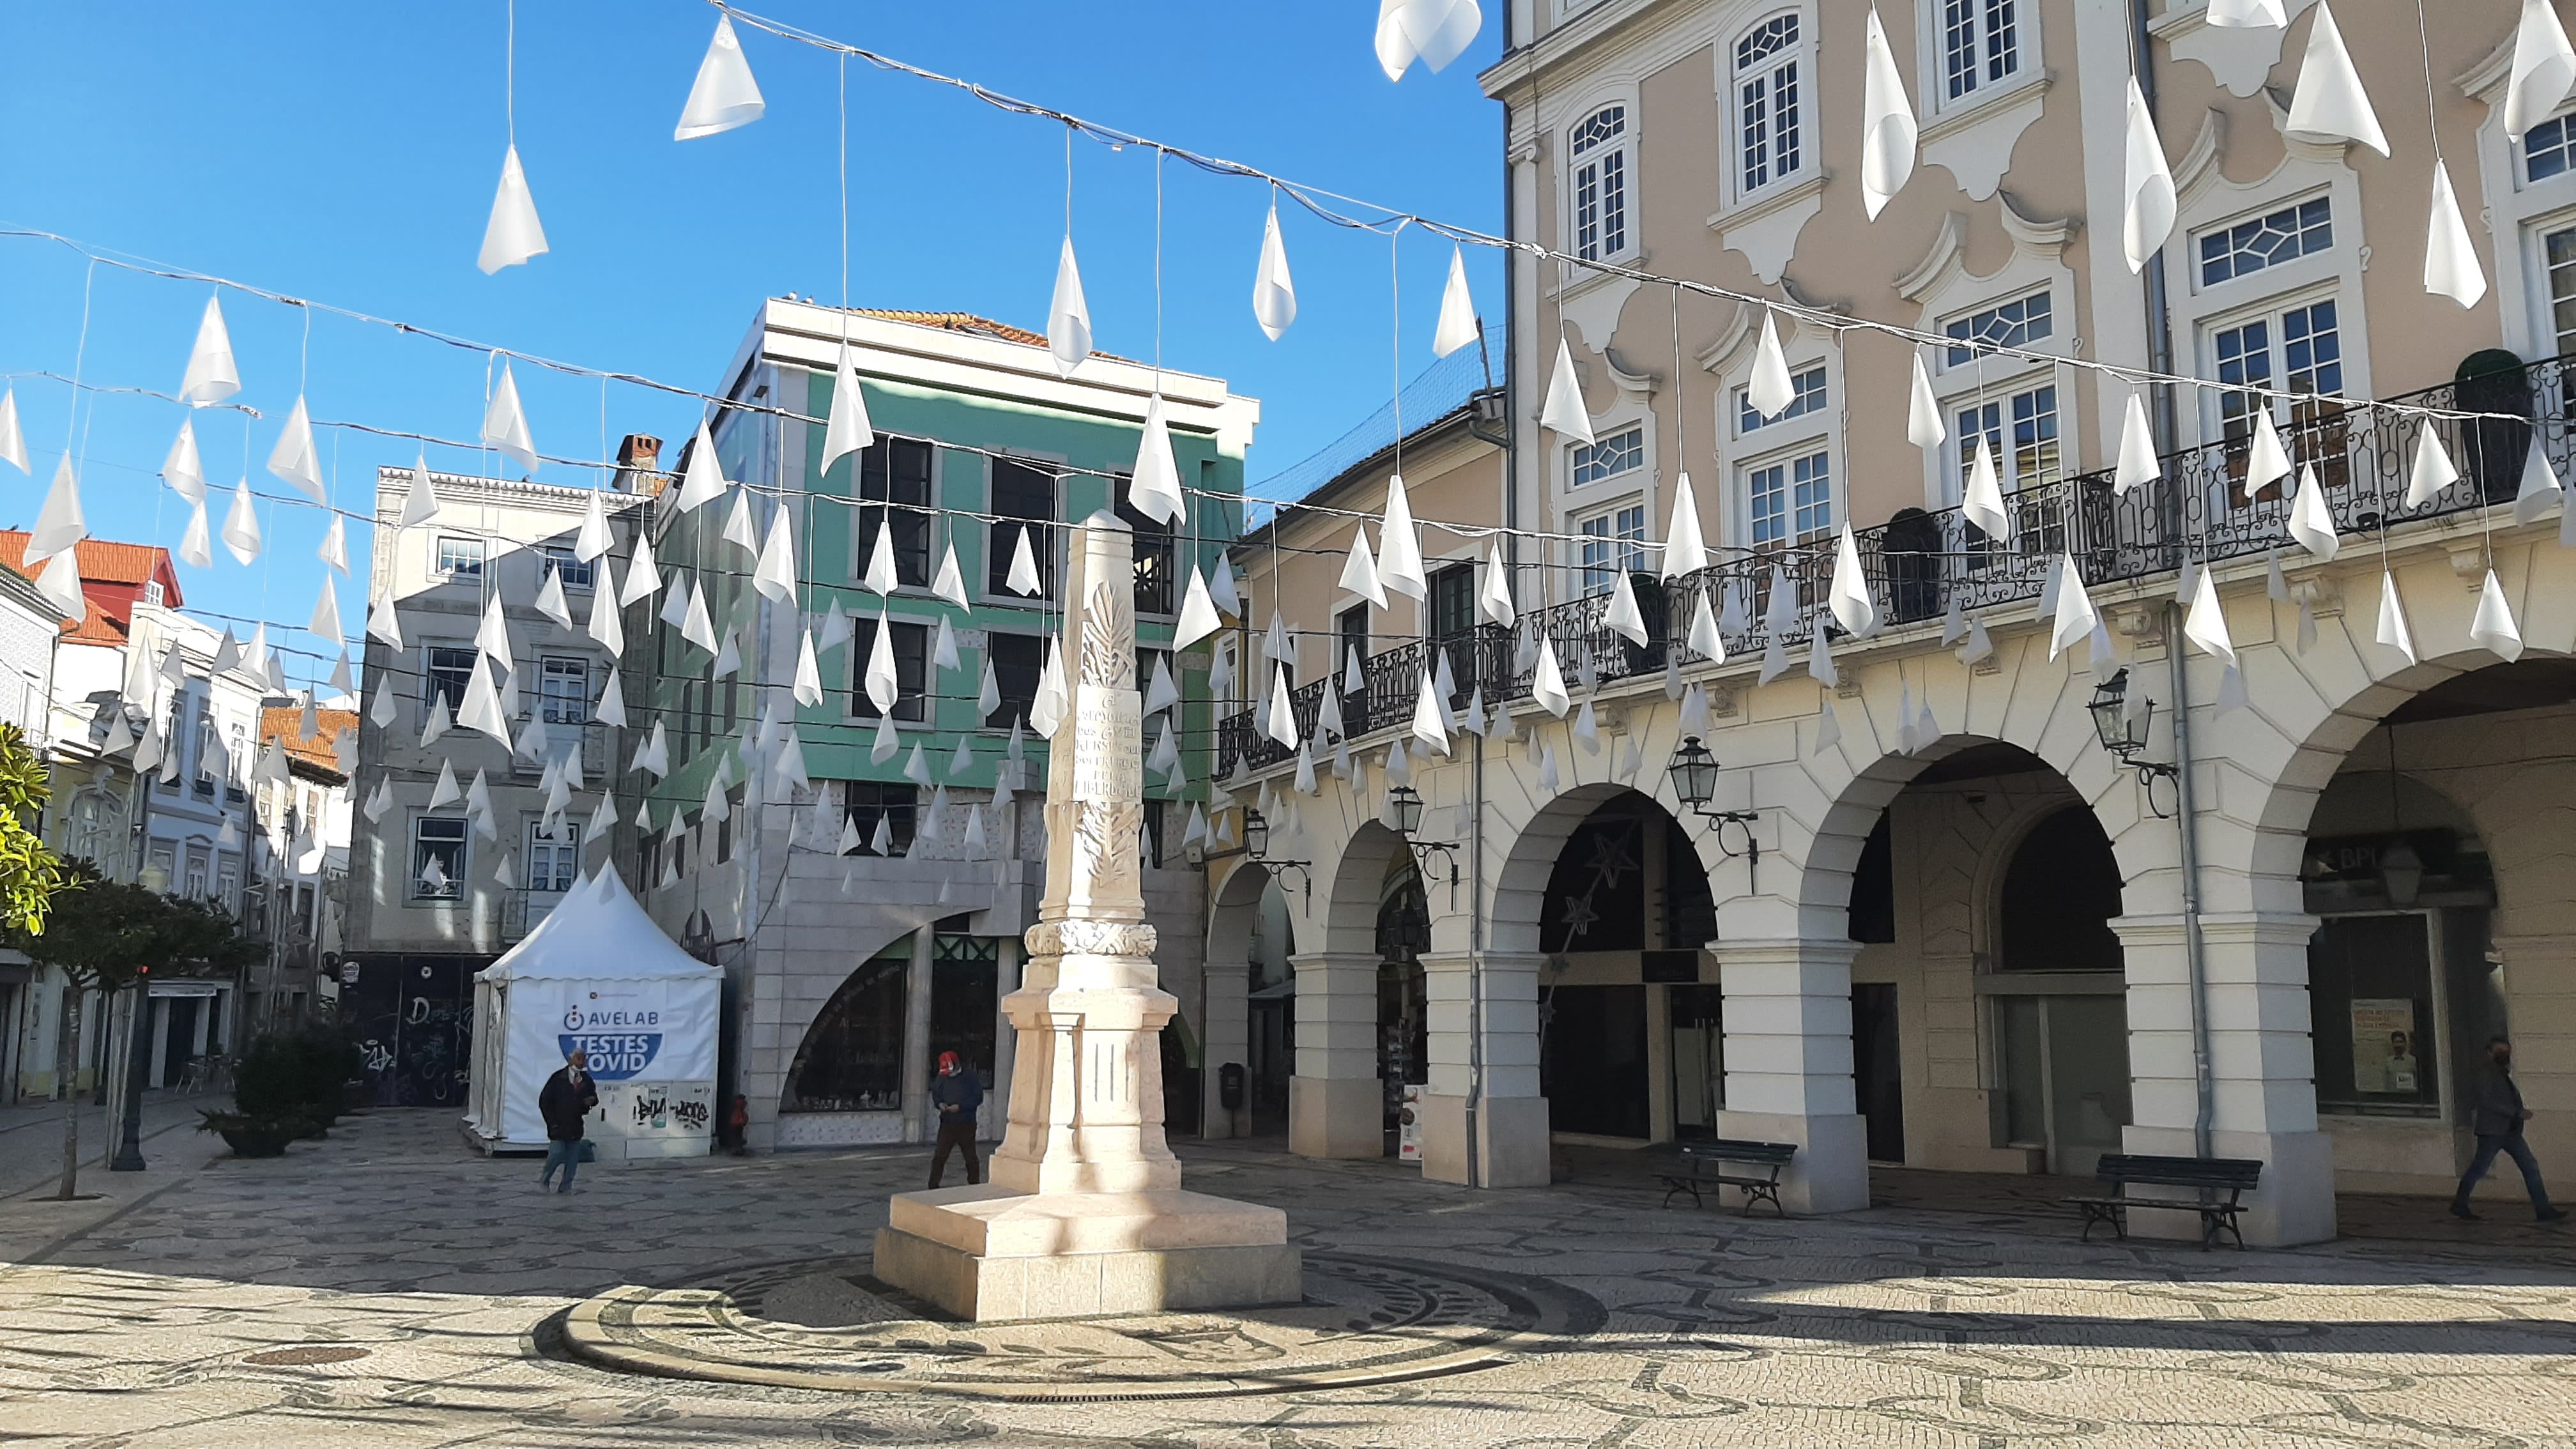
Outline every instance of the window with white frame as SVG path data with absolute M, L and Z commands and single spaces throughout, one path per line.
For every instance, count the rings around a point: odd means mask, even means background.
M 1812 453 L 1755 465 L 1744 472 L 1748 537 L 1755 548 L 1773 547 L 1810 541 L 1826 536 L 1833 529 L 1832 477 L 1829 453 L 1821 449 Z
M 2527 180 L 2536 181 L 2563 174 L 2576 167 L 2576 116 L 2558 116 L 2531 127 L 2522 139 Z
M 2334 244 L 2330 200 L 2321 195 L 2235 224 L 2216 228 L 2197 236 L 2202 285 L 2226 282 L 2331 249 Z
M 1643 466 L 1644 446 L 1642 425 L 1600 438 L 1594 443 L 1576 445 L 1572 451 L 1572 483 L 1579 486 L 1609 479 L 1635 471 Z
M 2018 74 L 2021 68 L 2021 31 L 2018 0 L 1939 0 L 1944 83 L 1948 100 L 1956 101 L 1969 97 L 1979 89 L 2004 82 Z
M 1977 443 L 1982 439 L 1990 449 L 2007 491 L 2040 486 L 2059 479 L 2063 462 L 2059 441 L 2058 392 L 2053 382 L 2013 392 L 2009 396 L 1970 404 L 1957 412 L 1955 433 L 1961 473 L 1972 466 Z
M 436 542 L 435 573 L 442 577 L 452 579 L 480 579 L 486 557 L 484 541 L 477 538 L 442 536 Z
M 528 827 L 526 857 L 528 864 L 527 890 L 539 892 L 565 892 L 578 880 L 580 866 L 581 826 L 567 821 L 559 830 L 547 831 L 541 821 L 531 821 Z
M 2563 355 L 2576 350 L 2576 225 L 2548 232 L 2541 238 L 2550 312 L 2548 323 L 2550 334 L 2555 340 L 2555 353 Z
M 2257 409 L 2271 405 L 2265 398 L 2232 388 L 2262 388 L 2303 395 L 2290 406 L 2285 440 L 2298 460 L 2313 464 L 2328 487 L 2341 487 L 2350 477 L 2342 406 L 2332 401 L 2344 386 L 2338 303 L 2329 298 L 2274 308 L 2213 328 L 2210 345 L 2218 381 L 2231 387 L 2219 393 L 2220 424 L 2227 449 L 2229 472 L 2240 502 L 2250 501 L 2242 488 Z M 2278 496 L 2277 483 L 2254 497 Z
M 544 722 L 551 724 L 574 724 L 588 722 L 591 706 L 588 662 L 582 658 L 551 656 L 541 660 L 540 696 Z
M 1950 320 L 1944 327 L 1945 335 L 1962 343 L 1945 349 L 1944 367 L 1963 366 L 1980 352 L 1994 348 L 2023 348 L 2053 336 L 2053 304 L 2051 292 L 2042 290 Z
M 552 566 L 566 589 L 587 589 L 592 587 L 595 576 L 596 561 L 582 561 L 570 546 L 547 544 L 540 547 L 543 559 Z
M 1572 169 L 1568 181 L 1575 256 L 1585 260 L 1607 260 L 1628 251 L 1629 224 L 1630 140 L 1627 106 L 1614 104 L 1597 110 L 1574 128 L 1568 141 Z
M 147 581 L 144 587 L 143 596 L 144 603 L 151 606 L 161 606 L 165 600 L 165 588 L 162 582 L 156 579 Z
M 480 658 L 472 647 L 433 645 L 423 645 L 423 702 L 425 706 L 433 702 L 443 703 L 451 714 L 460 708 Z
M 206 846 L 191 843 L 187 849 L 185 872 L 181 884 L 181 893 L 193 899 L 203 899 L 208 895 L 210 854 Z
M 413 821 L 413 843 L 407 898 L 413 901 L 444 901 L 461 899 L 467 862 L 469 823 L 463 816 L 419 816 Z M 434 863 L 439 867 L 433 878 L 430 866 Z
M 1735 395 L 1739 420 L 1739 434 L 1749 434 L 1762 428 L 1821 411 L 1828 403 L 1826 371 L 1822 364 L 1792 375 L 1793 400 L 1778 414 L 1766 420 L 1750 401 L 1749 386 L 1737 388 Z
M 1734 46 L 1732 69 L 1740 191 L 1749 194 L 1801 172 L 1805 151 L 1802 120 L 1800 19 L 1795 13 L 1770 17 L 1743 35 Z
M 1578 550 L 1584 589 L 1587 594 L 1607 593 L 1613 586 L 1617 572 L 1634 572 L 1644 568 L 1643 542 L 1646 536 L 1646 509 L 1641 502 L 1582 519 L 1577 526 L 1583 537 Z

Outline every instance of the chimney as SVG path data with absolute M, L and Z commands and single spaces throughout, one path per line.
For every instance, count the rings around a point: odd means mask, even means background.
M 663 440 L 646 434 L 629 434 L 621 441 L 616 458 L 617 467 L 612 484 L 619 491 L 632 494 L 653 491 L 653 480 L 659 475 L 658 460 Z

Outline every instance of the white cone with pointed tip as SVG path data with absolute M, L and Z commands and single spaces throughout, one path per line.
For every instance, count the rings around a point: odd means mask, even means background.
M 1283 668 L 1273 668 L 1272 673 L 1274 682 L 1261 723 L 1265 736 L 1293 750 L 1299 741 L 1287 671 Z
M 176 493 L 191 503 L 202 503 L 208 492 L 192 419 L 184 418 L 161 468 L 162 475 Z M 23 473 L 27 471 L 24 443 L 19 433 L 13 393 L 0 397 L 0 457 L 18 465 Z
M 1410 512 L 1407 490 L 1400 475 L 1390 475 L 1379 535 L 1378 577 L 1384 588 L 1419 601 L 1427 598 L 1427 583 L 1417 530 Z
M 1962 505 L 1963 515 L 2000 547 L 2011 548 L 2014 536 L 2012 516 L 2005 506 L 1994 457 L 1987 438 L 1980 432 L 1971 462 Z
M 1157 656 L 1143 702 L 1144 712 L 1149 715 L 1181 703 L 1181 696 L 1170 666 L 1170 654 L 1164 653 Z
M 985 657 L 977 703 L 979 715 L 988 720 L 1000 707 L 1002 701 L 998 688 L 997 678 L 989 653 Z
M 2121 441 L 2114 475 L 2114 494 L 2123 494 L 2161 477 L 2161 470 L 2144 401 L 2144 393 L 2140 391 L 2131 393 L 2126 406 Z
M 2237 654 L 2212 574 L 2203 569 L 2197 574 L 2192 600 L 2187 612 L 2184 627 L 2185 637 L 2205 652 L 2222 659 L 2232 667 L 2236 662 Z
M 327 526 L 323 541 L 316 553 L 321 561 L 345 575 L 349 573 L 345 536 L 345 519 L 335 512 Z
M 1688 472 L 1678 474 L 1669 519 L 1659 576 L 1668 580 L 1705 570 L 1709 562 L 1701 528 L 1695 496 Z
M 2401 597 L 2391 572 L 2384 570 L 2375 637 L 2377 643 L 2399 653 L 2409 665 L 2417 664 L 2418 658 L 2409 624 L 2404 613 Z
M 1509 573 L 1498 540 L 1489 545 L 1489 554 L 1485 564 L 1483 582 L 1479 592 L 1479 613 L 1486 622 L 1500 628 L 1512 628 L 1518 617 L 1511 591 Z
M 1839 685 L 1839 670 L 1831 651 L 1831 644 L 1824 615 L 1819 614 L 1812 622 L 1808 668 L 1809 676 L 1830 689 Z
M 1149 518 L 1175 524 L 1182 518 L 1186 505 L 1172 447 L 1161 394 L 1157 392 L 1149 399 L 1129 489 L 1129 498 L 1134 507 Z
M 227 327 L 217 297 L 209 297 L 179 390 L 180 400 L 199 408 L 222 402 L 237 393 L 241 386 Z
M 1842 738 L 1842 731 L 1830 697 L 1821 700 L 1816 733 L 1809 753 L 1819 755 L 1838 746 Z
M 621 727 L 629 722 L 623 702 L 620 675 L 616 669 L 606 670 L 606 681 L 593 710 L 594 720 L 607 725 Z
M 227 547 L 239 563 L 246 565 L 252 562 L 260 552 L 262 535 L 254 509 L 253 496 L 244 477 L 237 485 L 221 535 Z
M 729 485 L 723 474 L 720 459 L 707 424 L 702 421 L 690 446 L 689 457 L 674 504 L 680 513 L 690 512 L 723 496 Z
M 2505 135 L 2518 144 L 2529 130 L 2549 119 L 2576 89 L 2576 52 L 2550 0 L 2524 0 L 2517 30 L 2504 109 Z
M 596 565 L 602 571 L 592 593 L 591 606 L 585 632 L 605 650 L 612 659 L 622 655 L 623 641 L 622 630 L 607 563 Z
M 266 467 L 271 474 L 292 484 L 317 503 L 326 501 L 325 482 L 321 474 L 305 399 L 299 395 L 267 460 Z
M 1346 561 L 1338 581 L 1338 587 L 1380 609 L 1387 607 L 1387 598 L 1368 542 L 1365 524 L 1355 525 L 1353 540 L 1346 554 Z
M 1204 578 L 1194 563 L 1185 589 L 1183 603 L 1175 626 L 1174 647 L 1184 648 L 1215 633 L 1222 625 L 1209 598 Z
M 1747 400 L 1764 420 L 1775 419 L 1790 406 L 1796 395 L 1776 326 L 1774 314 L 1766 308 L 1748 389 Z
M 889 618 L 881 613 L 869 647 L 868 659 L 863 674 L 863 688 L 869 700 L 880 713 L 892 712 L 898 697 L 898 678 Z
M 1688 648 L 1712 663 L 1724 663 L 1726 656 L 1722 631 L 1711 609 L 1706 592 L 1702 592 L 1697 598 L 1687 637 Z
M 2179 216 L 2177 190 L 2162 143 L 2135 76 L 2127 81 L 2122 247 L 2129 271 L 2137 274 L 2168 240 Z
M 1017 531 L 1013 555 L 1006 579 L 1006 586 L 1024 596 L 1034 598 L 1043 593 L 1043 581 L 1038 569 L 1031 543 L 1037 526 L 1027 525 Z
M 932 590 L 935 596 L 959 608 L 967 607 L 969 603 L 953 541 L 945 546 L 942 558 L 932 582 Z
M 418 455 L 410 477 L 403 508 L 397 524 L 402 527 L 413 527 L 428 523 L 439 517 L 440 505 L 423 453 Z
M 723 133 L 761 119 L 766 105 L 728 16 L 721 14 L 674 131 L 675 140 L 686 141 Z
M 1555 717 L 1563 718 L 1572 705 L 1554 649 L 1552 636 L 1542 633 L 1540 637 L 1538 657 L 1533 671 L 1532 698 Z
M 663 581 L 651 550 L 649 531 L 638 531 L 630 565 L 619 590 L 618 603 L 622 606 L 631 606 L 649 598 L 663 587 Z
M 200 501 L 191 505 L 191 511 L 178 551 L 181 561 L 195 568 L 210 568 L 213 562 L 208 517 L 204 503 Z
M 900 585 L 891 539 L 891 518 L 880 520 L 873 534 L 868 563 L 859 580 L 861 586 L 886 597 Z
M 823 445 L 822 466 L 826 472 L 843 457 L 860 452 L 873 444 L 875 437 L 850 346 L 844 342 L 840 345 Z
M 1861 562 L 1853 529 L 1846 520 L 1837 544 L 1834 570 L 1829 590 L 1829 605 L 1835 618 L 1847 632 L 1856 638 L 1867 638 L 1877 630 L 1879 618 Z
M 1862 157 L 1860 179 L 1866 217 L 1873 221 L 1910 178 L 1915 165 L 1918 125 L 1904 86 L 1902 73 L 1873 5 L 1865 26 Z
M 1585 444 L 1595 442 L 1592 423 L 1571 355 L 1569 342 L 1561 334 L 1559 349 L 1553 368 L 1540 419 L 1541 424 L 1568 439 Z
M 1211 601 L 1222 615 L 1240 618 L 1243 612 L 1240 589 L 1229 557 L 1219 554 L 1215 567 L 1208 577 L 1208 585 Z
M 2486 572 L 2470 631 L 2471 639 L 2508 663 L 2516 661 L 2523 651 L 2524 643 L 2498 577 L 2491 566 Z
M 753 584 L 759 593 L 779 604 L 789 603 L 794 597 L 796 589 L 796 554 L 788 510 L 783 501 L 774 510 L 760 551 Z
M 521 264 L 549 250 L 518 152 L 513 144 L 507 150 L 476 265 L 487 276 L 509 266 Z
M 480 442 L 509 458 L 531 474 L 538 469 L 539 459 L 509 360 L 504 359 L 480 430 Z
M 949 619 L 943 614 L 938 620 L 931 652 L 931 665 L 936 670 L 954 670 L 962 665 L 956 642 L 954 629 Z
M 2445 165 L 2437 160 L 2432 186 L 2427 246 L 2423 277 L 2427 294 L 2448 297 L 2463 308 L 2473 307 L 2486 293 L 2489 287 Z
M 1072 241 L 1068 234 L 1063 241 L 1047 329 L 1049 349 L 1060 376 L 1069 377 L 1092 353 L 1092 329 Z
M 69 454 L 60 457 L 48 492 L 24 549 L 23 560 L 28 567 L 72 549 L 88 535 L 78 482 L 71 465 Z
M 2428 417 L 2423 421 L 2410 470 L 2409 483 L 2404 502 L 2408 508 L 2419 508 L 2429 503 L 2441 491 L 2459 481 L 2460 476 L 2439 436 L 2439 425 Z
M 1434 355 L 1445 358 L 1478 339 L 1480 328 L 1463 263 L 1463 249 L 1453 245 L 1453 257 L 1444 291 L 1433 344 Z
M 2546 516 L 2550 509 L 2563 504 L 2565 496 L 2559 479 L 2546 455 L 2545 445 L 2536 437 L 2526 449 L 2526 460 L 2514 506 L 2514 517 L 2517 524 L 2528 525 Z
M 398 651 L 404 648 L 404 639 L 400 628 L 398 611 L 389 596 L 378 596 L 371 602 L 366 636 L 385 643 L 388 647 Z
M 1275 198 L 1267 215 L 1252 294 L 1252 308 L 1257 323 L 1270 340 L 1277 341 L 1293 323 L 1297 314 L 1297 301 L 1278 220 Z
M 2330 0 L 2318 0 L 2303 63 L 2283 133 L 2293 139 L 2325 144 L 2348 143 L 2363 145 L 2389 157 L 2390 147 L 2330 9 Z
M 325 571 L 309 628 L 311 632 L 336 645 L 345 643 L 333 578 Z
M 2257 419 L 2247 462 L 2244 490 L 2250 496 L 2289 477 L 2294 471 L 2292 461 L 2275 425 L 2269 400 L 2258 400 L 2256 404 Z
M 2339 550 L 2340 543 L 2335 522 L 2318 475 L 2311 463 L 2300 470 L 2296 494 L 2285 525 L 2290 536 L 2319 561 L 2330 561 Z
M 823 691 L 812 631 L 798 630 L 799 650 L 793 678 L 792 697 L 801 705 L 811 707 L 822 703 Z
M 1427 749 L 1446 757 L 1450 752 L 1448 740 L 1449 719 L 1430 676 L 1426 673 L 1420 678 L 1416 706 L 1411 722 L 1412 737 Z
M 1640 647 L 1647 645 L 1650 637 L 1634 592 L 1630 571 L 1623 568 L 1615 571 L 1610 601 L 1603 620 L 1605 626 Z
M 1908 440 L 1919 449 L 1931 453 L 1947 440 L 1947 429 L 1921 351 L 1916 351 L 1912 358 L 1912 376 L 1909 400 Z
M 41 570 L 36 581 L 37 590 L 64 620 L 76 623 L 86 618 L 87 607 L 77 562 L 77 549 L 68 549 L 52 556 Z
M 573 622 L 563 588 L 559 570 L 550 565 L 545 568 L 543 581 L 535 604 L 539 612 L 562 629 L 569 631 L 573 628 Z
M 2068 552 L 2061 557 L 2059 572 L 2059 583 L 2051 637 L 2050 657 L 2054 659 L 2068 648 L 2094 634 L 2099 618 L 2072 554 Z

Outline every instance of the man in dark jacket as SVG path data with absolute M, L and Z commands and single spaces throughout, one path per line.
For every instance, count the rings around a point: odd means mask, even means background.
M 973 1070 L 963 1068 L 957 1052 L 942 1052 L 938 1060 L 938 1072 L 931 1089 L 931 1098 L 937 1109 L 939 1128 L 928 1187 L 940 1188 L 945 1165 L 952 1148 L 963 1154 L 969 1185 L 980 1185 L 980 1165 L 977 1153 L 977 1115 L 983 1095 L 979 1077 Z
M 2480 1072 L 2470 1098 L 2471 1126 L 2477 1142 L 2476 1153 L 2461 1180 L 2450 1212 L 2457 1218 L 2475 1220 L 2469 1205 L 2473 1187 L 2488 1171 L 2499 1152 L 2511 1156 L 2520 1168 L 2537 1219 L 2544 1223 L 2564 1220 L 2568 1214 L 2550 1203 L 2537 1161 L 2524 1139 L 2524 1123 L 2532 1117 L 2510 1073 L 2510 1043 L 2500 1035 L 2489 1042 L 2490 1064 Z
M 547 1128 L 549 1147 L 541 1179 L 541 1190 L 551 1186 L 556 1169 L 561 1168 L 562 1180 L 558 1193 L 571 1192 L 583 1141 L 586 1114 L 598 1106 L 598 1095 L 594 1081 L 586 1072 L 586 1052 L 576 1049 L 569 1053 L 566 1065 L 551 1075 L 541 1089 L 538 1106 Z

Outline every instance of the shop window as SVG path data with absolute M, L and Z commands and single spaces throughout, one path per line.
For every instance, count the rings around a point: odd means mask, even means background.
M 2443 1066 L 2435 1006 L 2437 975 L 2428 915 L 2406 913 L 2330 917 L 2310 940 L 2309 953 L 2317 1102 L 2321 1111 L 2363 1115 L 2432 1117 L 2441 1114 L 2440 1072 Z
M 941 933 L 933 937 L 930 1060 L 935 1064 L 941 1052 L 956 1051 L 966 1070 L 974 1071 L 989 1094 L 994 1085 L 997 1049 L 999 967 L 1002 942 L 1000 938 Z M 989 1108 L 978 1120 L 987 1125 L 995 1123 L 1000 1113 Z
M 909 934 L 861 965 L 837 990 L 806 1035 L 791 1066 L 780 1110 L 793 1113 L 898 1110 L 902 1104 L 907 983 L 912 957 L 912 939 Z

